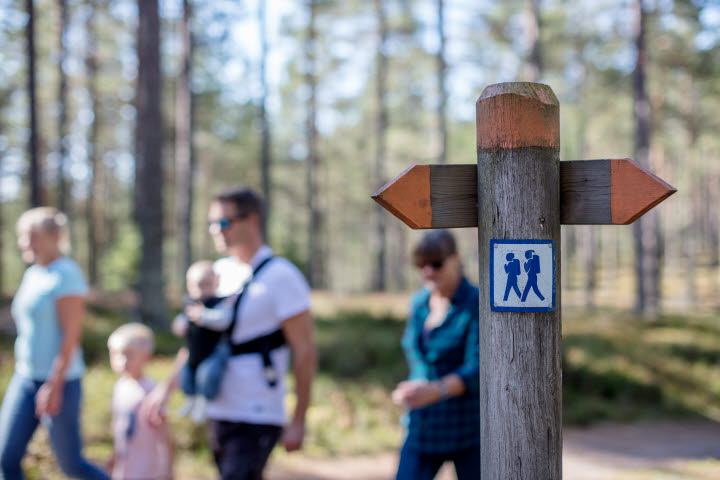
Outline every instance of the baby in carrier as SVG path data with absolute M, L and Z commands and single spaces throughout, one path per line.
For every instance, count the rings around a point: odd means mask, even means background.
M 188 297 L 182 312 L 173 321 L 172 329 L 177 336 L 185 338 L 188 351 L 188 359 L 180 373 L 180 386 L 188 398 L 186 402 L 179 410 L 179 414 L 184 416 L 189 414 L 194 421 L 199 423 L 205 420 L 205 402 L 218 394 L 223 374 L 230 352 L 227 343 L 219 341 L 231 323 L 232 309 L 232 301 L 226 301 L 226 297 L 217 297 L 215 293 L 218 285 L 218 277 L 213 268 L 213 263 L 209 261 L 198 261 L 190 266 L 186 274 L 186 285 Z

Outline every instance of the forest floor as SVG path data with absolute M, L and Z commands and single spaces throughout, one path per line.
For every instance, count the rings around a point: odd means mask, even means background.
M 720 422 L 720 395 L 720 326 L 717 308 L 689 313 L 676 311 L 649 325 L 620 309 L 607 307 L 591 312 L 576 306 L 563 309 L 563 365 L 564 479 L 571 480 L 704 480 L 720 478 Z M 404 297 L 387 295 L 382 298 L 336 300 L 316 299 L 317 331 L 320 365 L 304 452 L 290 455 L 277 448 L 267 477 L 271 480 L 376 480 L 393 478 L 402 433 L 397 421 L 401 411 L 390 402 L 390 391 L 407 372 L 398 343 L 404 327 Z M 86 325 L 83 346 L 88 367 L 83 415 L 87 457 L 99 463 L 110 456 L 112 445 L 107 426 L 110 422 L 108 395 L 116 378 L 108 367 L 106 340 L 112 329 L 131 319 L 125 301 L 117 303 L 94 302 Z M 171 421 L 176 449 L 176 480 L 205 480 L 216 478 L 203 429 L 173 415 Z M 63 478 L 49 452 L 45 431 L 40 431 L 31 444 L 24 465 L 29 480 L 54 480 Z M 13 326 L 9 316 L 7 299 L 0 299 L 0 397 L 12 371 Z M 150 378 L 165 378 L 180 342 L 161 330 L 157 335 L 157 356 L 148 369 Z M 445 480 L 455 478 L 448 465 L 439 478 Z M 170 405 L 173 413 L 183 397 L 176 395 Z
M 563 477 L 568 480 L 667 480 L 671 479 L 702 480 L 720 479 L 720 424 L 706 421 L 664 421 L 638 424 L 610 424 L 581 428 L 572 427 L 564 429 Z M 316 458 L 300 455 L 286 456 L 272 464 L 268 478 L 275 480 L 384 480 L 392 478 L 397 464 L 397 455 L 393 453 L 359 457 Z M 451 465 L 445 465 L 438 480 L 449 480 L 455 478 Z

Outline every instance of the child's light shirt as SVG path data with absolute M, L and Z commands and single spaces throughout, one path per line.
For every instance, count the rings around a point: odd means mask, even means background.
M 115 461 L 112 473 L 112 480 L 163 480 L 171 478 L 172 472 L 169 439 L 166 438 L 165 430 L 158 429 L 153 427 L 139 417 L 138 409 L 141 402 L 154 386 L 154 382 L 144 377 L 137 380 L 127 376 L 123 376 L 115 383 L 112 400 L 113 430 L 115 453 Z

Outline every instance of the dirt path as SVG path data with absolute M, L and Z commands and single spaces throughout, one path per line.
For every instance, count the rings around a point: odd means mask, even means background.
M 603 425 L 585 429 L 569 428 L 564 431 L 563 477 L 570 480 L 666 479 L 705 480 L 720 478 L 720 462 L 706 462 L 697 467 L 695 461 L 710 459 L 720 459 L 720 423 L 699 422 L 666 422 L 625 425 Z M 316 459 L 300 456 L 289 456 L 273 465 L 268 476 L 269 480 L 385 480 L 393 478 L 397 458 L 395 454 L 388 453 L 377 456 L 328 459 Z M 445 468 L 438 479 L 447 480 L 455 478 L 451 468 Z

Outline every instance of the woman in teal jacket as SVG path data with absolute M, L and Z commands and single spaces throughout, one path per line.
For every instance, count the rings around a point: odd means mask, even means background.
M 445 461 L 453 461 L 459 480 L 479 479 L 480 458 L 479 377 L 479 291 L 464 276 L 453 236 L 446 229 L 427 232 L 414 250 L 414 259 L 425 285 L 413 297 L 406 330 L 402 342 L 410 370 L 409 379 L 399 384 L 393 393 L 393 400 L 407 409 L 405 418 L 407 433 L 400 457 L 397 480 L 432 480 Z

